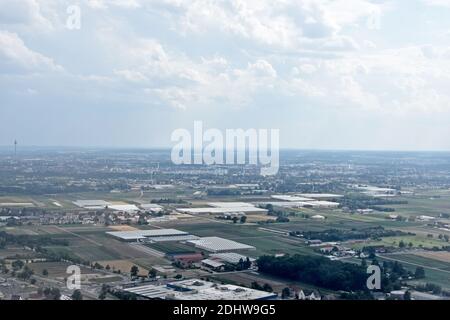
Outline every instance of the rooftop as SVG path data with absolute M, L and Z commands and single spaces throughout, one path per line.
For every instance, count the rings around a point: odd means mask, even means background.
M 248 205 L 247 207 L 240 207 L 236 206 L 232 207 L 219 207 L 197 208 L 186 208 L 176 209 L 180 212 L 185 213 L 197 214 L 204 213 L 215 213 L 219 214 L 222 213 L 243 212 L 250 212 L 254 213 L 259 212 L 267 212 L 267 210 Z
M 259 300 L 274 299 L 278 296 L 273 293 L 232 285 L 219 285 L 215 283 L 196 279 L 190 279 L 170 283 L 165 286 L 163 285 L 149 285 L 124 289 L 124 290 L 147 298 L 173 300 Z M 179 290 L 181 287 L 182 291 Z
M 255 261 L 255 259 L 244 255 L 232 252 L 228 252 L 230 253 L 221 253 L 211 254 L 210 257 L 214 259 L 218 259 L 222 261 L 235 264 L 235 263 L 239 263 L 241 259 L 244 261 L 246 261 L 247 257 L 248 257 L 250 261 Z
M 213 252 L 231 251 L 236 250 L 244 250 L 255 249 L 255 247 L 244 244 L 234 241 L 218 237 L 205 237 L 198 240 L 192 240 L 187 242 L 194 244 L 198 248 Z
M 107 234 L 125 240 L 135 240 L 148 238 L 155 237 L 160 237 L 181 236 L 185 236 L 190 235 L 186 232 L 174 229 L 155 229 L 153 230 L 145 230 L 125 231 L 107 232 Z
M 109 206 L 112 204 L 103 200 L 78 200 L 73 202 L 76 206 L 84 208 L 91 207 L 104 207 Z

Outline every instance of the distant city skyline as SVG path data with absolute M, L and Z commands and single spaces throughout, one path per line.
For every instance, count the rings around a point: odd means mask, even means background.
M 90 0 L 30 0 L 16 1 L 0 0 L 0 145 L 14 147 L 14 139 L 19 142 L 18 151 L 26 146 L 51 146 L 121 148 L 171 148 L 171 132 L 180 128 L 192 129 L 194 121 L 202 120 L 208 128 L 229 129 L 280 129 L 280 149 L 333 150 L 450 151 L 450 19 L 450 2 L 439 0 L 290 0 L 275 2 L 267 0 L 194 1 Z M 80 11 L 79 29 L 67 24 L 74 21 L 74 4 Z

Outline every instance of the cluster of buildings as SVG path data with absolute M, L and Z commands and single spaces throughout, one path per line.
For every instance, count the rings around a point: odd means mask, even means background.
M 135 243 L 132 245 L 145 245 L 145 243 L 172 242 L 179 242 L 190 246 L 194 250 L 183 252 L 170 253 L 165 254 L 168 259 L 184 266 L 194 265 L 205 268 L 208 270 L 218 272 L 239 267 L 244 268 L 238 264 L 247 263 L 246 269 L 250 268 L 255 260 L 247 255 L 242 254 L 237 252 L 247 251 L 256 249 L 255 247 L 220 237 L 199 237 L 180 230 L 172 229 L 156 229 L 152 230 L 146 230 L 124 231 L 107 232 L 107 234 L 121 241 Z
M 140 297 L 149 299 L 176 300 L 271 300 L 277 298 L 277 294 L 234 285 L 223 285 L 207 281 L 196 279 L 190 279 L 167 283 L 164 285 L 147 285 L 129 288 L 125 288 L 124 291 L 135 294 Z
M 340 258 L 347 257 L 353 257 L 357 255 L 358 254 L 356 251 L 341 245 L 337 244 L 327 244 L 324 246 L 320 247 L 319 251 L 331 260 L 336 260 Z

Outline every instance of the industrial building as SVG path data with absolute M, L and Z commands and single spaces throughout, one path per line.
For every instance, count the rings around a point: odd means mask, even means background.
M 225 263 L 215 260 L 209 259 L 205 259 L 201 261 L 202 265 L 212 270 L 217 271 L 221 271 L 224 266 L 225 268 Z
M 126 231 L 106 232 L 107 234 L 123 241 L 132 242 L 145 241 L 143 240 L 150 241 L 158 242 L 167 241 L 179 241 L 194 240 L 199 238 L 186 232 L 174 229 L 155 229 L 153 230 L 146 230 Z
M 277 298 L 277 294 L 233 285 L 220 285 L 212 282 L 195 279 L 190 279 L 170 283 L 163 285 L 148 285 L 129 288 L 125 288 L 124 291 L 132 293 L 144 298 L 168 300 L 272 300 Z
M 305 197 L 288 195 L 272 195 L 271 198 L 278 200 L 284 201 L 301 202 L 314 201 L 314 199 Z
M 266 209 L 259 208 L 254 205 L 250 203 L 240 202 L 213 202 L 208 204 L 211 207 L 193 208 L 183 208 L 177 209 L 179 212 L 191 214 L 214 214 L 235 213 L 267 213 Z
M 207 204 L 210 205 L 208 206 L 219 208 L 228 208 L 245 207 L 243 208 L 250 207 L 254 207 L 254 205 L 249 203 L 241 202 L 212 202 Z
M 116 211 L 124 212 L 129 213 L 135 213 L 141 210 L 135 205 L 129 204 L 122 204 L 116 205 L 112 204 L 114 205 L 109 205 L 108 208 L 109 209 Z
M 105 209 L 105 207 L 109 206 L 112 204 L 103 200 L 78 200 L 73 202 L 75 205 L 81 208 L 90 209 Z
M 342 198 L 343 196 L 344 195 L 325 193 L 302 193 L 302 194 L 295 195 L 298 196 L 315 199 L 331 199 Z
M 341 195 L 331 194 L 300 194 L 298 195 L 272 195 L 271 198 L 281 201 L 265 202 L 259 203 L 260 206 L 265 206 L 269 204 L 275 206 L 287 208 L 300 208 L 304 207 L 317 208 L 336 208 L 339 206 L 339 202 L 326 201 L 322 199 L 330 199 L 342 197 Z
M 270 205 L 279 207 L 288 208 L 337 208 L 340 204 L 336 202 L 326 201 L 319 201 L 315 200 L 313 201 L 280 201 L 278 202 L 274 201 L 270 202 L 263 202 L 259 203 L 259 205 L 264 206 Z
M 255 260 L 254 258 L 248 257 L 248 256 L 232 252 L 229 252 L 225 253 L 221 253 L 211 254 L 209 258 L 217 261 L 221 261 L 230 264 L 234 265 L 238 264 L 241 260 L 245 262 L 249 258 L 250 262 L 254 262 Z
M 244 244 L 234 241 L 218 237 L 206 237 L 196 240 L 191 240 L 187 242 L 193 244 L 197 248 L 211 252 L 215 253 L 231 251 L 238 250 L 250 250 L 255 249 L 255 247 Z
M 155 213 L 161 212 L 163 209 L 163 207 L 157 204 L 142 204 L 138 206 L 143 210 Z
M 243 207 L 221 208 L 216 208 L 210 207 L 212 208 L 188 208 L 178 209 L 176 210 L 182 213 L 193 214 L 213 214 L 234 213 L 267 213 L 267 211 L 268 210 L 254 207 Z

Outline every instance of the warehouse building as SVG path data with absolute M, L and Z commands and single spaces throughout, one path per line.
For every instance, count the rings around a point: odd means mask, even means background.
M 148 285 L 129 288 L 125 288 L 124 291 L 135 294 L 141 297 L 152 299 L 173 300 L 258 300 L 272 300 L 277 299 L 277 294 L 233 285 L 220 285 L 212 282 L 195 279 L 190 279 L 169 283 L 166 285 Z
M 256 259 L 238 253 L 230 252 L 226 252 L 228 253 L 223 253 L 211 254 L 209 258 L 217 261 L 221 261 L 229 264 L 236 265 L 240 263 L 240 261 L 246 261 L 248 258 L 252 264 L 255 260 Z
M 195 214 L 214 214 L 237 213 L 267 213 L 267 209 L 258 208 L 249 204 L 248 205 L 247 207 L 233 206 L 235 207 L 217 207 L 195 208 L 180 208 L 176 210 L 182 213 Z
M 145 230 L 127 231 L 107 232 L 105 233 L 109 235 L 122 241 L 130 242 L 147 241 L 161 242 L 166 241 L 181 241 L 194 240 L 199 238 L 186 232 L 174 229 L 156 229 L 154 230 Z
M 210 252 L 217 253 L 221 252 L 225 252 L 239 250 L 250 250 L 255 249 L 255 247 L 244 244 L 234 241 L 218 237 L 206 237 L 196 240 L 191 240 L 187 242 L 193 244 L 196 248 Z
M 98 209 L 96 210 L 104 209 L 107 207 L 111 205 L 112 204 L 103 200 L 78 200 L 73 202 L 75 205 L 81 208 L 90 209 Z

